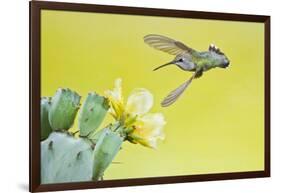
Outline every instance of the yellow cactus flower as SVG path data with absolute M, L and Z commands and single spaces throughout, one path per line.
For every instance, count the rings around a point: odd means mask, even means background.
M 122 94 L 121 79 L 116 79 L 115 84 L 115 86 L 113 90 L 109 90 L 105 92 L 106 97 L 109 99 L 111 105 L 110 112 L 113 117 L 117 120 L 120 120 L 124 111 L 124 107 Z
M 148 113 L 153 105 L 153 95 L 146 89 L 142 88 L 133 90 L 133 92 L 129 96 L 125 105 L 122 94 L 121 78 L 115 81 L 115 89 L 106 91 L 106 97 L 109 99 L 111 107 L 110 112 L 115 119 L 125 126 L 128 130 L 128 140 L 133 143 L 138 143 L 145 146 L 152 148 L 157 148 L 157 139 L 163 140 L 164 138 L 163 128 L 166 123 L 164 117 L 161 113 Z

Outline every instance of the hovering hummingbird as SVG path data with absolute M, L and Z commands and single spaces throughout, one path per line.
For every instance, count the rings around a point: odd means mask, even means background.
M 166 66 L 171 65 L 176 65 L 181 69 L 185 71 L 190 71 L 194 72 L 192 76 L 187 81 L 182 84 L 177 88 L 169 93 L 164 99 L 161 103 L 162 107 L 166 107 L 174 103 L 179 97 L 183 93 L 194 78 L 198 78 L 202 76 L 204 72 L 216 67 L 225 68 L 229 66 L 230 62 L 229 60 L 223 52 L 221 52 L 219 48 L 212 44 L 209 47 L 208 51 L 204 51 L 200 52 L 193 49 L 187 46 L 181 42 L 172 39 L 161 35 L 150 34 L 144 37 L 144 42 L 150 46 L 154 48 L 176 56 L 173 60 L 154 69 L 154 71 Z

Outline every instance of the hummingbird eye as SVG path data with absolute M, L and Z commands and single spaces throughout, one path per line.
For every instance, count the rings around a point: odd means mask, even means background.
M 177 61 L 182 62 L 183 62 L 183 59 L 181 58 Z

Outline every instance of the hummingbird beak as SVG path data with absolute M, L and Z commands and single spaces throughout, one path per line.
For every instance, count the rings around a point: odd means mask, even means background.
M 155 71 L 159 69 L 169 65 L 174 64 L 174 60 L 172 61 L 167 63 L 159 66 L 152 70 Z

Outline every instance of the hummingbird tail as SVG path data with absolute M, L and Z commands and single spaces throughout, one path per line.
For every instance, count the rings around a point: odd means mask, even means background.
M 155 71 L 166 66 L 173 64 L 173 62 L 170 62 L 159 66 L 152 70 Z

